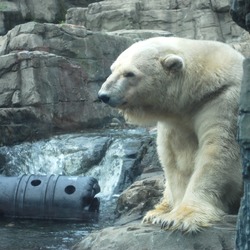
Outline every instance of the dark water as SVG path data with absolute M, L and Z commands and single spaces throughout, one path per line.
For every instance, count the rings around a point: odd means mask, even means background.
M 94 229 L 94 224 L 69 223 L 46 221 L 19 220 L 18 220 L 4 220 L 0 222 L 0 230 L 1 238 L 0 249 L 5 250 L 28 250 L 49 249 L 64 250 L 69 249 L 83 237 L 85 236 Z
M 68 175 L 83 174 L 78 172 L 91 160 L 86 160 L 101 154 L 105 148 L 106 153 L 102 160 L 98 164 L 94 166 L 85 174 L 96 177 L 101 187 L 100 200 L 100 211 L 98 219 L 88 221 L 88 223 L 84 222 L 49 221 L 4 219 L 0 218 L 0 250 L 26 250 L 47 249 L 66 250 L 70 249 L 84 237 L 94 230 L 98 230 L 105 227 L 112 225 L 114 218 L 114 214 L 116 199 L 115 191 L 119 181 L 125 179 L 122 175 L 126 173 L 123 169 L 127 167 L 128 163 L 136 160 L 132 156 L 137 152 L 140 147 L 143 136 L 148 135 L 144 130 L 109 130 L 87 133 L 63 135 L 55 136 L 49 139 L 31 143 L 29 142 L 11 147 L 4 147 L 0 148 L 0 173 L 9 176 L 24 174 L 64 174 Z
M 55 221 L 33 220 L 4 219 L 0 220 L 0 250 L 43 250 L 47 249 L 64 250 L 70 249 L 84 237 L 93 231 L 112 225 L 115 205 L 115 199 L 109 201 L 101 200 L 101 210 L 97 218 L 94 218 L 88 222 L 77 222 Z

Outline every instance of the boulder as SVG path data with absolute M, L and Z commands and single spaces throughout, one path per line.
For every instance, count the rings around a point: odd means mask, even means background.
M 159 226 L 153 225 L 146 225 L 138 223 L 133 223 L 129 225 L 114 227 L 109 227 L 93 233 L 86 237 L 78 244 L 73 247 L 73 250 L 110 250 L 108 249 L 117 250 L 132 250 L 136 249 L 141 250 L 171 250 L 175 249 L 196 250 L 194 249 L 200 250 L 204 249 L 215 250 L 225 249 L 230 250 L 234 250 L 235 232 L 235 225 L 236 217 L 224 217 L 224 221 L 220 224 L 195 235 L 188 235 L 177 232 L 170 232 L 162 230 Z
M 125 190 L 121 194 L 118 199 L 116 208 L 115 212 L 116 216 L 116 220 L 115 225 L 122 225 L 142 218 L 145 213 L 154 207 L 154 205 L 158 203 L 162 197 L 162 195 L 164 188 L 164 178 L 163 173 L 164 172 L 160 171 L 156 173 L 155 172 L 148 175 L 146 179 L 139 180 L 135 182 Z

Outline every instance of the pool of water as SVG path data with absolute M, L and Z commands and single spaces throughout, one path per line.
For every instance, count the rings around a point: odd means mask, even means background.
M 98 218 L 85 222 L 52 221 L 7 219 L 0 218 L 0 250 L 26 250 L 47 249 L 66 250 L 70 249 L 84 237 L 94 230 L 98 230 L 113 224 L 117 195 L 132 182 L 131 174 L 134 174 L 137 160 L 141 158 L 144 138 L 148 138 L 148 131 L 140 129 L 126 129 L 122 130 L 110 130 L 86 132 L 75 134 L 59 135 L 48 139 L 35 142 L 28 142 L 10 147 L 0 147 L 0 173 L 7 176 L 13 176 L 23 174 L 52 174 L 75 175 L 85 175 L 95 177 L 98 181 L 102 191 L 97 195 L 100 199 L 100 210 Z
M 89 224 L 73 223 L 45 221 L 17 220 L 5 220 L 0 222 L 0 230 L 1 238 L 0 249 L 7 250 L 18 250 L 16 249 L 25 250 L 48 249 L 65 250 L 69 249 L 83 237 L 85 236 L 94 229 L 94 224 L 88 225 Z
M 116 200 L 116 198 L 108 201 L 106 200 L 102 201 L 99 215 L 88 222 L 77 222 L 57 221 L 35 220 L 4 219 L 1 219 L 0 224 L 0 250 L 43 250 L 47 249 L 64 250 L 69 250 L 85 236 L 94 230 L 98 230 L 111 225 L 114 219 L 114 211 Z

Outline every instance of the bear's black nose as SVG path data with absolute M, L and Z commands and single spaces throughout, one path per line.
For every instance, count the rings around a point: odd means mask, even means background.
M 109 102 L 110 98 L 107 94 L 99 94 L 98 97 L 102 102 L 107 103 Z

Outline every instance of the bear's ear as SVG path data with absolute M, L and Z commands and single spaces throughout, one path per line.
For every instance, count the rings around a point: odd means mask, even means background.
M 184 62 L 183 58 L 177 55 L 171 54 L 170 54 L 165 57 L 160 59 L 160 61 L 164 69 L 170 71 L 174 71 L 172 72 L 178 71 L 184 68 Z

